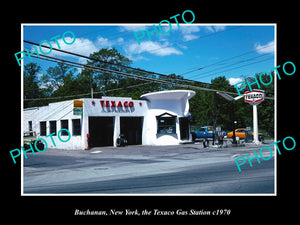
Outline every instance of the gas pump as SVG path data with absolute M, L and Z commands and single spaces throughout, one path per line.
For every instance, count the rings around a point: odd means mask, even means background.
M 253 136 L 251 131 L 251 127 L 246 127 L 245 136 L 245 142 L 248 143 L 252 142 L 253 140 Z
M 216 127 L 216 133 L 215 131 L 216 134 L 215 135 L 218 145 L 221 146 L 223 145 L 224 134 L 223 133 L 225 132 L 222 132 L 221 127 Z

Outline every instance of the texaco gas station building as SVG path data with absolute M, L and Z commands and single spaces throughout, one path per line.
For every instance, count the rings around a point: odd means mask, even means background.
M 189 100 L 195 95 L 195 91 L 185 90 L 173 90 L 169 91 L 154 92 L 142 95 L 139 100 L 135 100 L 125 97 L 103 97 L 100 99 L 87 98 L 51 103 L 47 106 L 23 109 L 23 131 L 35 131 L 37 138 L 51 138 L 45 136 L 55 133 L 52 137 L 57 146 L 53 146 L 53 141 L 48 141 L 48 148 L 57 148 L 79 150 L 105 146 L 116 146 L 117 138 L 123 133 L 129 145 L 176 145 L 191 141 L 190 128 L 190 123 Z M 57 133 L 62 128 L 68 129 L 71 135 L 71 139 L 67 143 L 63 143 L 58 140 Z M 67 135 L 62 132 L 61 135 Z

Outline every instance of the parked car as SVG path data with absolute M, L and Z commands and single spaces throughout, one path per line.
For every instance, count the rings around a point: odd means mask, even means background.
M 239 129 L 235 129 L 235 133 L 236 137 L 238 137 L 242 139 L 245 139 L 246 133 L 246 128 L 237 128 Z M 263 143 L 264 138 L 263 133 L 258 133 L 259 142 L 260 141 L 262 141 Z M 233 134 L 233 131 L 230 132 L 228 132 L 227 135 L 229 138 L 232 138 Z M 252 137 L 254 135 L 253 131 L 252 133 Z
M 29 142 L 30 143 L 34 151 L 35 149 L 35 148 L 34 144 L 37 139 L 36 132 L 34 131 L 26 131 L 25 133 L 24 131 L 23 140 L 23 146 L 24 150 L 26 150 L 30 148 Z M 44 144 L 39 140 L 36 144 L 36 146 L 39 150 L 43 150 L 44 148 Z

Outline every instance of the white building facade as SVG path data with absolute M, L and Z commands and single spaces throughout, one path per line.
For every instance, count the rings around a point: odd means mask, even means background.
M 82 150 L 95 147 L 110 146 L 116 146 L 120 134 L 124 135 L 129 145 L 176 145 L 191 141 L 190 128 L 189 123 L 190 119 L 189 104 L 189 99 L 195 95 L 195 91 L 185 90 L 174 90 L 149 93 L 141 96 L 141 100 L 132 100 L 131 98 L 117 97 L 103 97 L 100 99 L 92 99 L 88 98 L 51 103 L 47 106 L 24 109 L 23 114 L 23 132 L 35 131 L 37 138 L 42 138 L 47 141 L 48 148 L 56 148 L 78 150 Z M 60 141 L 57 135 L 61 128 L 67 129 L 71 135 L 70 141 L 66 142 Z M 63 130 L 60 134 L 60 138 L 64 140 L 68 139 L 68 133 Z

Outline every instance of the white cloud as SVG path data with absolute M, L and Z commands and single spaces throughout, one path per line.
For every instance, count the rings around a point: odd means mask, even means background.
M 119 44 L 124 42 L 124 39 L 121 37 L 120 36 L 117 40 L 118 45 Z
M 196 33 L 200 31 L 200 28 L 197 26 L 182 26 L 178 29 L 180 29 L 180 31 L 183 35 L 183 40 L 185 41 L 189 41 L 194 39 L 199 38 L 199 36 L 191 33 Z
M 107 38 L 99 37 L 97 38 L 97 42 L 96 42 L 98 47 L 101 48 L 111 48 L 113 44 L 114 43 Z
M 231 85 L 235 85 L 236 83 L 241 82 L 244 80 L 240 78 L 229 78 L 228 80 L 230 84 Z
M 56 42 L 57 41 L 50 41 L 50 45 L 51 44 L 53 48 L 55 48 L 68 51 L 79 54 L 87 56 L 91 53 L 97 51 L 98 49 L 93 42 L 88 39 L 84 38 L 76 38 L 75 42 L 73 44 L 69 45 L 65 44 L 62 39 L 57 39 L 60 49 L 58 46 Z M 66 56 L 66 54 L 58 51 L 52 50 L 52 52 L 48 55 L 53 56 Z M 46 53 L 48 53 L 50 49 L 42 47 L 41 46 L 41 50 Z M 69 37 L 66 37 L 65 40 L 67 43 L 71 43 L 72 41 L 73 40 Z M 49 46 L 49 44 L 45 43 L 42 45 Z M 40 50 L 39 48 L 39 52 L 42 54 L 43 54 Z M 34 50 L 33 48 L 32 51 Z M 72 55 L 67 55 L 70 56 Z
M 215 32 L 217 32 L 222 31 L 226 29 L 226 26 L 214 26 Z
M 271 41 L 269 42 L 265 45 L 260 45 L 260 43 L 256 43 L 255 45 L 255 49 L 257 53 L 262 54 L 270 53 L 274 53 L 274 41 Z
M 95 42 L 92 41 L 86 38 L 76 38 L 75 42 L 73 44 L 69 45 L 65 44 L 62 39 L 57 39 L 58 45 L 57 45 L 56 41 L 50 41 L 51 46 L 55 48 L 68 51 L 82 55 L 87 56 L 89 56 L 91 53 L 99 51 L 102 48 L 110 48 L 115 45 L 117 44 L 121 44 L 125 41 L 121 37 L 116 40 L 112 41 L 106 38 L 99 36 Z M 61 56 L 78 57 L 63 53 L 58 51 L 52 50 L 50 54 L 47 55 L 56 57 Z M 39 48 L 40 47 L 36 47 L 41 55 L 43 55 L 43 52 L 48 54 L 49 50 L 50 49 L 43 47 L 41 47 L 42 53 Z M 65 40 L 67 43 L 71 43 L 73 39 L 69 37 L 65 37 Z M 81 63 L 85 63 L 87 59 L 83 58 L 79 58 L 78 61 Z M 48 46 L 50 46 L 49 45 L 46 41 L 43 45 Z M 32 47 L 31 51 L 34 51 L 34 48 Z
M 192 34 L 187 34 L 183 36 L 184 41 L 188 41 L 199 38 L 199 36 Z
M 147 26 L 141 25 L 137 25 L 133 26 L 121 26 L 120 29 L 121 32 L 128 31 L 136 32 L 137 31 L 141 30 L 145 30 L 145 27 Z
M 125 56 L 128 57 L 130 60 L 135 61 L 141 60 L 148 61 L 151 59 L 145 57 L 141 55 L 127 55 L 129 56 Z
M 104 38 L 100 36 L 97 40 L 96 45 L 99 49 L 104 48 L 110 48 L 115 45 L 118 44 L 120 44 L 124 42 L 124 39 L 120 37 L 116 40 L 109 40 L 108 38 Z
M 175 54 L 175 55 L 179 55 L 183 54 L 182 52 L 178 50 L 173 47 L 167 47 L 169 43 L 167 42 L 166 42 L 163 44 L 157 43 L 159 42 L 146 41 L 145 42 L 141 42 L 140 46 L 137 42 L 135 43 L 133 43 L 125 47 L 125 49 L 126 53 L 130 55 L 135 54 L 140 54 L 144 52 L 148 52 L 148 53 L 160 56 L 165 56 Z
M 200 31 L 200 27 L 198 26 L 181 26 L 179 29 L 181 33 L 185 34 L 189 34 L 193 33 L 198 32 Z
M 226 29 L 226 26 L 222 26 L 221 25 L 217 26 L 210 26 L 204 27 L 210 32 L 214 32 L 212 33 L 217 32 L 218 32 L 222 31 Z

